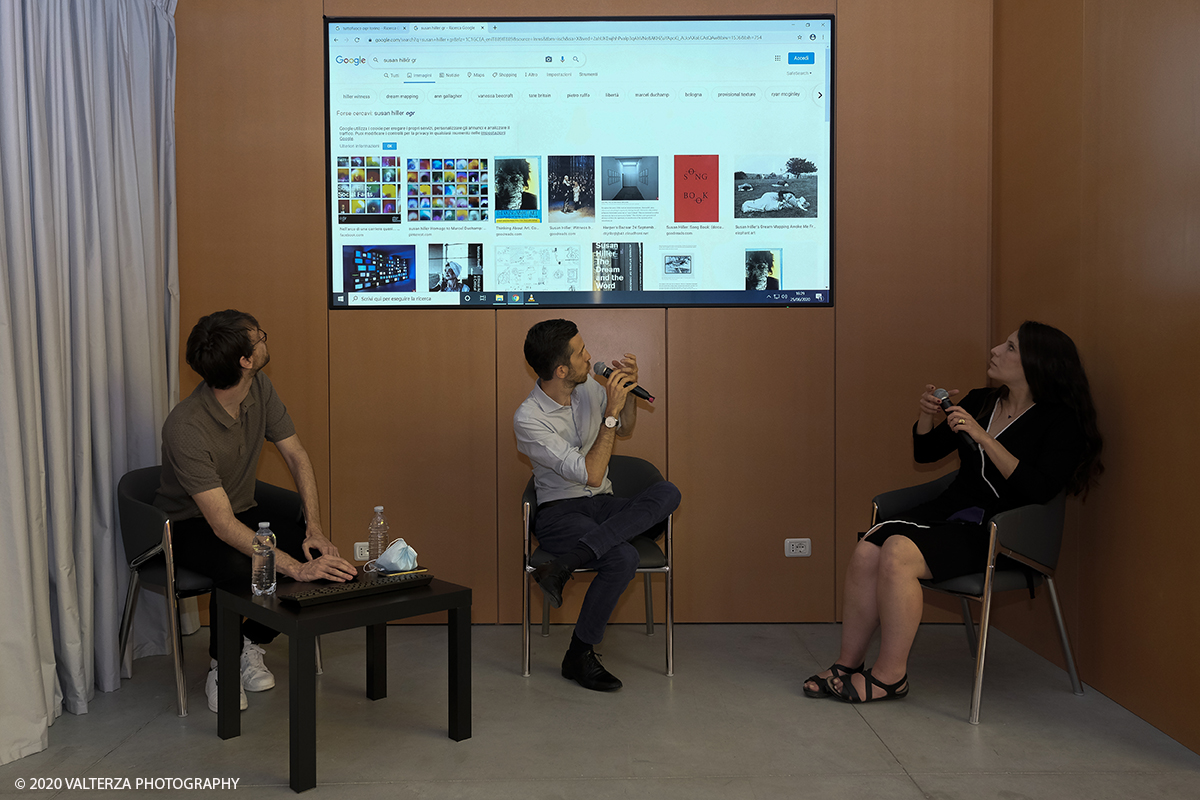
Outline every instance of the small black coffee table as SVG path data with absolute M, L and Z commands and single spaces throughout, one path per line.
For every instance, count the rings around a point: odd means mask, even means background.
M 374 701 L 387 696 L 387 621 L 441 611 L 448 611 L 449 737 L 457 742 L 471 737 L 471 667 L 470 660 L 471 588 L 434 579 L 428 586 L 381 593 L 358 599 L 341 600 L 303 608 L 285 604 L 273 596 L 255 597 L 246 582 L 223 585 L 215 590 L 213 615 L 218 637 L 218 734 L 223 740 L 240 736 L 239 682 L 241 641 L 240 618 L 246 616 L 289 636 L 290 786 L 297 793 L 316 786 L 316 671 L 315 636 L 358 627 L 366 627 L 366 696 Z

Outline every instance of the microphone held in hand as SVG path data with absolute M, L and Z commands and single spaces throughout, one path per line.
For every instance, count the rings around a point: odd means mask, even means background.
M 594 370 L 596 374 L 607 379 L 612 373 L 613 369 L 607 365 L 601 362 L 594 365 Z M 631 393 L 638 397 L 653 403 L 655 398 L 647 392 L 644 388 L 637 386 L 631 390 Z
M 938 388 L 933 393 L 934 397 L 940 401 L 941 408 L 948 413 L 948 409 L 952 407 L 953 403 L 949 398 L 949 393 L 944 389 Z M 978 450 L 978 445 L 972 437 L 965 431 L 959 430 L 959 434 L 971 449 Z

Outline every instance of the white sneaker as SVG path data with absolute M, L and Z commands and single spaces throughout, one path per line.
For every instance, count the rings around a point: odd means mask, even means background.
M 207 677 L 206 684 L 206 692 L 209 709 L 216 714 L 218 710 L 218 686 L 216 660 L 212 658 L 210 670 Z M 248 703 L 244 687 L 239 687 L 240 693 L 240 710 L 244 711 L 248 708 Z
M 273 688 L 275 684 L 275 679 L 273 675 L 265 666 L 263 662 L 264 650 L 244 637 L 244 643 L 240 662 L 241 680 L 243 691 L 260 692 Z

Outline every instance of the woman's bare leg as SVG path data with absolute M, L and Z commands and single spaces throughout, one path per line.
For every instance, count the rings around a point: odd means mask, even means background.
M 858 542 L 845 577 L 847 581 L 843 597 L 843 616 L 842 639 L 838 663 L 851 667 L 862 663 L 871 640 L 880 624 L 880 619 L 878 598 L 880 570 L 883 548 L 867 540 Z
M 846 573 L 846 584 L 843 596 L 843 619 L 842 638 L 838 663 L 848 667 L 854 667 L 863 662 L 866 650 L 879 622 L 877 598 L 877 574 L 882 548 L 864 539 L 857 545 Z M 808 681 L 805 685 L 810 691 L 818 691 L 821 687 Z M 832 674 L 830 669 L 817 674 L 822 679 Z
M 919 580 L 931 577 L 930 571 L 919 550 L 911 540 L 902 536 L 891 536 L 882 546 L 879 559 L 876 586 L 881 636 L 880 653 L 872 669 L 872 675 L 882 683 L 891 684 L 901 680 L 907 674 L 907 660 L 923 613 L 923 596 Z M 865 677 L 856 674 L 851 679 L 860 697 L 865 697 Z

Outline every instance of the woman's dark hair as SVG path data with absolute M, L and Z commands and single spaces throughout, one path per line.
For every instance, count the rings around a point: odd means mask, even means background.
M 524 345 L 524 354 L 527 361 L 541 380 L 548 381 L 553 379 L 555 369 L 560 365 L 569 364 L 571 356 L 569 342 L 579 332 L 576 324 L 568 320 L 554 319 L 537 323 L 529 329 Z
M 236 384 L 242 377 L 240 358 L 250 358 L 255 348 L 248 333 L 259 328 L 257 320 L 249 314 L 230 309 L 202 317 L 193 328 L 187 340 L 185 358 L 189 366 L 199 374 L 212 389 L 226 389 Z
M 1088 381 L 1076 347 L 1071 338 L 1057 328 L 1034 321 L 1024 321 L 1017 333 L 1022 368 L 1034 402 L 1057 403 L 1066 406 L 1074 415 L 1084 435 L 1085 442 L 1080 464 L 1068 482 L 1067 489 L 1071 494 L 1086 496 L 1091 483 L 1105 470 L 1100 458 L 1103 441 L 1097 426 L 1095 409 Z

